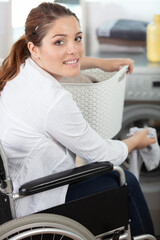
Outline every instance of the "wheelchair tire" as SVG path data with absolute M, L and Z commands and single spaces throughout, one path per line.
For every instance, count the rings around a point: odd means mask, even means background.
M 92 240 L 96 239 L 93 235 L 89 230 L 79 223 L 69 218 L 62 216 L 54 214 L 47 214 L 43 213 L 41 214 L 35 214 L 19 218 L 14 219 L 8 222 L 1 225 L 0 228 L 0 240 L 18 240 L 23 239 L 30 240 L 47 240 L 53 239 L 58 240 L 64 239 L 62 240 Z

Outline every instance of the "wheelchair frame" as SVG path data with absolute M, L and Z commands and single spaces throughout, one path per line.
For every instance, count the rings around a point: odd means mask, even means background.
M 9 172 L 7 160 L 2 146 L 0 142 L 0 185 L 1 217 L 4 219 L 1 219 L 0 234 L 1 234 L 6 231 L 7 227 L 11 228 L 11 232 L 24 228 L 23 232 L 17 233 L 19 234 L 8 239 L 13 240 L 17 240 L 22 239 L 27 236 L 34 236 L 38 230 L 38 234 L 47 232 L 48 233 L 61 234 L 67 234 L 62 236 L 68 236 L 75 240 L 114 239 L 112 240 L 124 239 L 128 240 L 132 239 L 130 232 L 127 203 L 127 199 L 125 175 L 123 170 L 121 167 L 115 166 L 108 162 L 97 162 L 89 164 L 52 175 L 38 179 L 32 181 L 24 184 L 19 188 L 19 192 L 15 194 L 13 192 L 13 187 Z M 60 205 L 32 215 L 20 218 L 16 218 L 14 204 L 17 199 L 65 185 L 80 181 L 85 179 L 111 171 L 116 171 L 119 173 L 120 185 L 118 188 L 113 189 L 70 202 Z M 154 236 L 148 234 L 134 237 L 135 240 L 147 239 L 150 240 L 155 240 Z M 31 221 L 33 225 L 38 224 L 39 228 L 37 229 L 30 229 L 24 232 L 30 222 Z M 48 222 L 46 219 L 50 219 L 47 227 L 42 226 L 43 218 Z M 108 213 L 109 211 L 109 219 L 107 220 L 105 213 L 103 215 L 104 209 Z M 88 213 L 83 217 L 83 209 L 87 204 L 87 208 L 84 212 Z M 7 239 L 9 238 L 4 238 L 0 235 L 0 240 Z M 116 203 L 116 207 L 112 207 L 112 203 Z M 36 223 L 31 219 L 38 219 Z M 119 204 L 117 206 L 117 197 L 118 199 Z M 105 202 L 109 199 L 109 204 Z M 20 225 L 22 221 L 23 226 Z

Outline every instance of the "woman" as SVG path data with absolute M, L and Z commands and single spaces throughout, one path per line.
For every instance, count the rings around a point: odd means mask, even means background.
M 106 71 L 114 71 L 119 69 L 123 65 L 129 65 L 129 72 L 131 73 L 133 69 L 133 61 L 130 59 L 102 59 L 83 57 L 82 34 L 77 16 L 69 10 L 57 4 L 47 3 L 42 3 L 36 8 L 31 10 L 27 18 L 25 26 L 25 35 L 20 38 L 13 46 L 9 55 L 3 62 L 0 72 L 0 114 L 1 118 L 0 131 L 0 139 L 7 155 L 15 192 L 25 182 L 57 172 L 69 169 L 75 167 L 75 156 L 77 155 L 88 162 L 108 160 L 114 164 L 119 165 L 125 160 L 129 152 L 136 148 L 143 148 L 155 142 L 155 139 L 148 139 L 146 129 L 123 141 L 112 140 L 104 141 L 86 122 L 76 104 L 73 100 L 71 94 L 64 89 L 59 83 L 62 76 L 70 77 L 79 74 L 80 69 L 95 67 L 99 67 Z M 111 174 L 108 176 L 104 175 L 105 181 L 103 185 L 101 178 L 95 178 L 77 185 L 65 186 L 36 195 L 27 197 L 16 201 L 16 213 L 18 217 L 43 210 L 76 198 L 85 195 L 85 187 L 87 187 L 87 194 L 117 185 L 116 177 Z M 128 185 L 129 205 L 130 211 L 132 234 L 150 233 L 153 234 L 153 228 L 149 213 L 143 196 L 138 184 L 134 176 L 127 172 L 126 174 Z M 135 186 L 134 193 L 131 191 Z

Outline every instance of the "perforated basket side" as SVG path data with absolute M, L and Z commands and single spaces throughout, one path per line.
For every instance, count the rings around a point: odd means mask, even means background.
M 88 121 L 92 128 L 96 131 L 105 139 L 114 137 L 119 131 L 121 127 L 124 101 L 125 89 L 125 81 L 126 77 L 125 75 L 125 71 L 111 73 L 107 73 L 101 70 L 97 69 L 90 69 L 92 70 L 87 70 L 87 74 L 90 74 L 94 77 L 99 77 L 100 82 L 96 83 L 81 83 L 83 84 L 78 83 L 64 84 L 64 86 L 72 95 L 77 104 L 82 112 L 84 118 Z

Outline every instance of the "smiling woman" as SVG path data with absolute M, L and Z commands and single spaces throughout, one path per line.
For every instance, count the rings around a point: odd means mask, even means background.
M 20 64 L 24 62 L 29 56 L 32 56 L 33 60 L 37 62 L 40 57 L 43 53 L 43 58 L 39 64 L 42 64 L 42 68 L 46 69 L 44 65 L 44 60 L 52 55 L 53 51 L 55 51 L 55 56 L 61 50 L 57 47 L 61 45 L 69 47 L 69 44 L 62 44 L 63 41 L 67 43 L 67 36 L 69 39 L 69 34 L 72 34 L 72 39 L 73 37 L 75 43 L 79 43 L 80 36 L 76 34 L 80 32 L 79 20 L 76 15 L 69 10 L 57 4 L 48 3 L 44 4 L 42 2 L 37 8 L 33 8 L 28 16 L 26 20 L 25 27 L 25 34 L 14 44 L 10 54 L 10 63 L 12 66 L 12 71 L 9 70 L 9 75 L 7 75 L 7 79 L 11 79 L 17 75 L 19 71 Z M 64 24 L 62 27 L 61 23 L 57 24 L 57 18 L 61 17 L 58 22 L 60 21 L 64 23 L 66 20 L 69 25 Z M 8 71 L 7 67 L 3 73 L 5 78 Z M 81 45 L 82 50 L 81 57 L 83 53 L 83 49 L 82 44 L 78 44 Z M 4 62 L 6 67 L 8 57 Z M 19 57 L 16 62 L 14 60 L 18 55 Z M 45 51 L 46 47 L 43 46 L 47 44 L 47 50 Z M 70 23 L 71 25 L 70 29 L 69 29 Z M 54 27 L 51 25 L 56 25 Z M 73 24 L 73 29 L 71 28 Z M 65 41 L 63 40 L 65 36 Z M 49 58 L 47 62 L 48 65 Z
M 155 142 L 155 139 L 151 139 L 147 137 L 147 129 L 141 131 L 129 138 L 122 141 L 108 139 L 105 141 L 99 134 L 95 132 L 84 118 L 69 92 L 63 88 L 60 82 L 61 77 L 65 76 L 69 77 L 79 75 L 80 69 L 93 68 L 99 68 L 106 71 L 117 71 L 124 65 L 128 65 L 128 72 L 133 72 L 133 61 L 130 59 L 105 59 L 91 58 L 83 56 L 82 34 L 78 18 L 75 14 L 68 9 L 58 4 L 44 2 L 37 7 L 31 10 L 26 20 L 25 27 L 25 34 L 14 44 L 8 57 L 4 60 L 0 69 L 0 114 L 1 118 L 0 131 L 0 139 L 6 154 L 9 161 L 10 174 L 12 178 L 15 192 L 17 192 L 20 186 L 26 182 L 75 167 L 76 155 L 88 162 L 103 161 L 109 161 L 115 165 L 119 165 L 124 162 L 129 152 L 136 148 L 143 148 Z M 42 193 L 17 200 L 15 204 L 17 217 L 26 215 L 46 209 L 76 198 L 77 189 L 77 185 L 68 185 Z M 148 233 L 153 234 L 153 228 L 149 212 L 141 190 L 136 179 L 131 173 L 127 172 L 126 174 L 128 186 L 129 207 L 131 222 L 131 229 L 133 235 Z M 79 197 L 97 192 L 101 189 L 107 189 L 118 184 L 116 176 L 113 174 L 104 176 L 105 181 L 98 178 L 92 182 L 88 183 L 83 182 L 78 187 Z
M 84 51 L 82 41 L 82 34 L 79 23 L 74 16 L 62 17 L 57 21 L 56 21 L 50 26 L 49 30 L 43 39 L 40 46 L 35 46 L 32 42 L 28 42 L 28 48 L 32 56 L 32 59 L 43 69 L 49 73 L 53 76 L 59 81 L 62 76 L 74 76 L 80 73 L 80 64 L 82 56 Z M 41 28 L 40 23 L 35 30 L 35 34 L 38 34 L 39 28 Z

